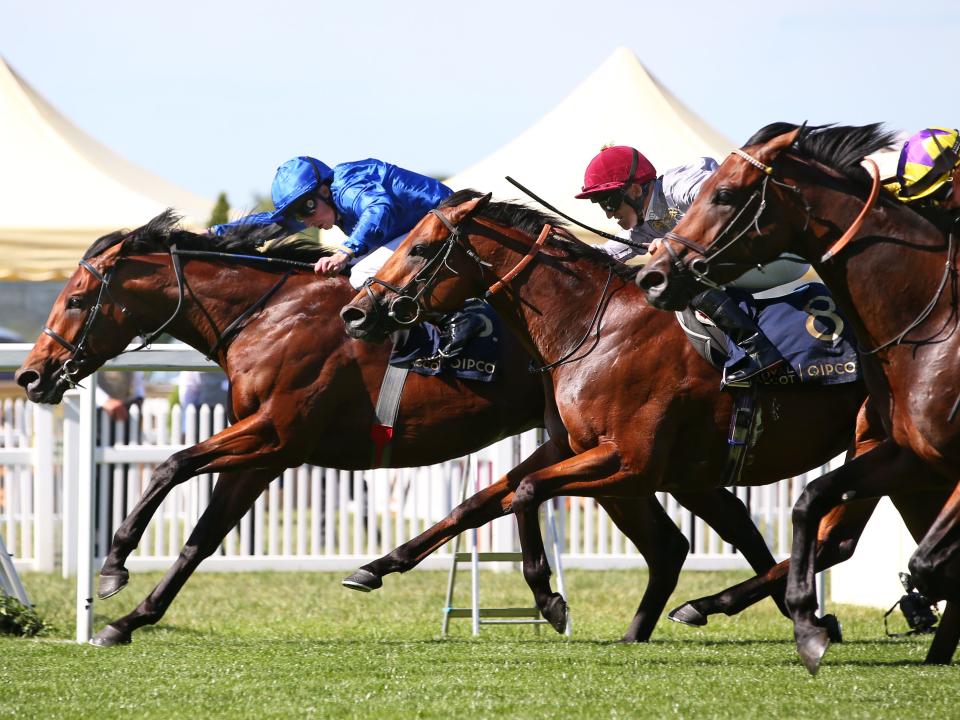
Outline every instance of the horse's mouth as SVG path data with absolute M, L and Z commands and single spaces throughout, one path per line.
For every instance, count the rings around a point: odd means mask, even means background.
M 22 368 L 15 375 L 16 382 L 23 388 L 28 399 L 34 403 L 47 404 L 58 404 L 62 401 L 64 393 L 71 387 L 70 381 L 62 374 L 58 374 L 51 379 L 50 375 L 43 375 L 35 370 Z

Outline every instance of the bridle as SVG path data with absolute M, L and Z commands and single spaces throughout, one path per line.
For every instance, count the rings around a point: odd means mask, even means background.
M 463 227 L 473 213 L 469 213 L 456 226 L 436 208 L 432 212 L 450 232 L 443 246 L 414 277 L 400 289 L 374 276 L 365 281 L 363 286 L 378 318 L 382 318 L 381 304 L 371 290 L 373 285 L 380 285 L 395 294 L 388 306 L 387 316 L 402 326 L 411 325 L 419 319 L 437 315 L 422 308 L 421 299 L 433 286 L 441 269 L 446 267 L 454 277 L 460 274 L 446 263 L 454 247 L 458 247 L 480 266 L 481 278 L 485 271 L 489 271 L 491 264 L 481 259 L 468 244 L 463 241 Z M 577 357 L 573 357 L 587 341 L 596 326 L 599 338 L 599 322 L 610 299 L 607 295 L 614 273 L 612 264 L 596 310 L 585 335 L 558 360 L 538 367 L 531 366 L 531 372 L 545 372 L 558 366 L 581 359 L 590 353 L 592 349 Z M 503 277 L 496 280 L 484 293 L 484 299 L 488 300 L 509 285 L 537 256 L 548 239 L 556 232 L 550 224 L 545 224 L 536 240 L 525 254 Z M 419 284 L 420 288 L 413 295 L 411 291 Z
M 105 297 L 120 309 L 122 315 L 131 318 L 140 327 L 134 314 L 110 292 L 110 287 L 117 265 L 125 257 L 121 256 L 110 268 L 102 272 L 86 260 L 80 260 L 79 265 L 101 283 L 96 302 L 88 311 L 77 339 L 72 343 L 47 325 L 41 330 L 72 354 L 61 366 L 59 374 L 72 388 L 77 386 L 76 377 L 81 371 L 80 365 L 85 359 L 81 357 L 97 318 L 101 313 Z M 177 303 L 171 315 L 155 330 L 145 333 L 141 328 L 137 335 L 141 340 L 141 344 L 129 352 L 137 352 L 148 347 L 169 328 L 179 315 L 183 306 L 185 291 L 185 283 L 181 256 L 211 256 L 237 260 L 252 260 L 272 264 L 279 264 L 308 269 L 312 269 L 312 264 L 280 258 L 251 256 L 209 251 L 178 249 L 176 243 L 171 242 L 168 247 L 178 289 Z M 217 353 L 240 331 L 242 323 L 265 304 L 293 272 L 292 268 L 283 275 L 277 283 L 235 319 L 221 332 L 214 326 L 217 341 L 205 356 L 214 361 Z
M 455 248 L 462 250 L 480 269 L 481 277 L 491 268 L 491 264 L 481 259 L 463 239 L 463 229 L 474 212 L 469 213 L 455 225 L 438 209 L 431 209 L 431 213 L 445 226 L 449 234 L 440 250 L 431 257 L 415 276 L 402 287 L 398 288 L 374 276 L 364 282 L 363 288 L 377 313 L 381 312 L 379 303 L 371 287 L 378 284 L 396 295 L 390 301 L 386 315 L 399 324 L 405 326 L 412 325 L 422 318 L 436 315 L 422 306 L 422 299 L 436 284 L 441 270 L 445 268 L 454 276 L 460 275 L 447 261 Z M 538 238 L 525 255 L 510 271 L 490 285 L 484 294 L 484 299 L 488 299 L 499 292 L 531 263 L 554 230 L 548 223 L 543 228 Z
M 71 388 L 78 386 L 75 377 L 82 371 L 79 365 L 83 360 L 81 356 L 97 318 L 100 316 L 105 297 L 118 307 L 124 316 L 134 318 L 133 313 L 110 292 L 110 283 L 114 276 L 114 272 L 119 261 L 102 273 L 86 260 L 80 260 L 79 265 L 101 283 L 96 302 L 89 308 L 78 337 L 73 343 L 69 341 L 46 325 L 41 330 L 72 354 L 60 368 L 59 376 L 65 379 Z M 175 244 L 170 244 L 170 251 L 178 286 L 178 302 L 173 314 L 156 330 L 146 333 L 141 330 L 138 335 L 143 341 L 133 352 L 138 351 L 148 346 L 165 331 L 178 315 L 182 305 L 184 293 L 184 284 L 182 268 Z
M 711 288 L 720 288 L 718 284 L 708 277 L 711 268 L 721 266 L 717 259 L 733 248 L 753 229 L 758 237 L 765 236 L 761 226 L 761 219 L 767 207 L 767 200 L 771 184 L 794 193 L 804 207 L 805 214 L 804 231 L 809 227 L 811 208 L 799 187 L 776 178 L 773 167 L 762 162 L 739 148 L 731 152 L 762 172 L 760 184 L 721 230 L 708 248 L 686 237 L 671 231 L 663 236 L 663 245 L 676 272 L 681 276 L 689 276 L 699 283 Z M 678 243 L 700 256 L 687 263 L 679 255 L 671 243 Z M 738 227 L 754 205 L 757 205 L 752 217 L 738 232 Z M 724 264 L 730 266 L 741 266 L 749 264 L 735 261 Z M 856 224 L 855 232 L 862 222 Z

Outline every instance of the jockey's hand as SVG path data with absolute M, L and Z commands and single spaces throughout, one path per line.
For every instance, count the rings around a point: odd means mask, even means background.
M 648 250 L 649 254 L 653 255 L 657 253 L 660 248 L 662 244 L 662 238 L 654 238 L 648 246 Z
M 332 276 L 340 273 L 349 261 L 350 256 L 339 250 L 332 255 L 320 258 L 314 266 L 314 272 L 318 274 L 322 274 L 326 276 Z
M 125 421 L 129 419 L 129 412 L 127 407 L 123 401 L 116 398 L 109 398 L 102 406 L 112 420 L 119 421 Z

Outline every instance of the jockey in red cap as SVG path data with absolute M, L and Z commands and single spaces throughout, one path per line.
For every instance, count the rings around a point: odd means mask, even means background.
M 611 240 L 601 247 L 622 262 L 638 254 L 634 246 L 644 246 L 654 253 L 659 249 L 661 237 L 675 226 L 695 198 L 702 184 L 718 167 L 713 158 L 701 158 L 689 164 L 670 169 L 658 176 L 653 164 L 639 151 L 629 146 L 613 146 L 605 148 L 591 160 L 585 172 L 582 190 L 575 197 L 597 203 L 609 218 L 615 218 L 632 245 Z M 756 374 L 783 362 L 783 358 L 750 316 L 721 289 L 709 289 L 694 298 L 689 305 L 704 314 L 745 352 L 746 365 L 723 377 L 723 385 L 743 384 Z M 762 269 L 748 272 L 731 285 L 750 291 L 766 290 L 799 279 L 809 266 L 788 260 L 777 260 Z

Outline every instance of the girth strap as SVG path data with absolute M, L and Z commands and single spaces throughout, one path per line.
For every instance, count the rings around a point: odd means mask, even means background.
M 389 461 L 392 437 L 403 389 L 410 368 L 394 366 L 388 363 L 384 377 L 382 381 L 375 410 L 375 420 L 370 432 L 370 437 L 374 444 L 374 454 L 373 467 L 384 467 Z
M 756 386 L 752 386 L 748 389 L 735 395 L 734 406 L 731 417 L 728 442 L 729 448 L 728 456 L 719 483 L 719 487 L 729 487 L 738 484 L 750 442 L 752 430 L 756 415 L 756 403 L 757 391 Z

